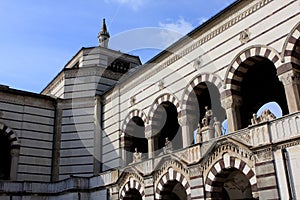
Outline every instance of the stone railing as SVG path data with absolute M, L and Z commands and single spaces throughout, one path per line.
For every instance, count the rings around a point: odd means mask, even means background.
M 270 124 L 270 138 L 273 143 L 278 142 L 289 139 L 299 136 L 300 132 L 300 113 L 293 113 L 295 114 L 288 115 L 273 121 Z
M 147 159 L 139 163 L 133 164 L 130 166 L 134 166 L 137 170 L 146 174 L 151 174 L 158 166 L 161 162 L 173 158 L 182 161 L 188 165 L 196 163 L 200 161 L 204 155 L 208 153 L 216 142 L 227 138 L 234 140 L 245 145 L 249 147 L 257 147 L 274 143 L 280 142 L 286 140 L 295 138 L 300 136 L 300 112 L 292 114 L 283 117 L 269 121 L 262 122 L 237 131 L 232 133 L 215 138 L 209 140 L 200 144 L 195 144 L 187 148 L 173 151 L 171 153 L 159 155 L 152 159 Z

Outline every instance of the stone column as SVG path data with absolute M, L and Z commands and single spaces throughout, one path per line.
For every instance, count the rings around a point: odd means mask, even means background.
M 120 166 L 124 166 L 122 167 L 126 166 L 127 162 L 128 164 L 127 157 L 127 153 L 125 149 L 125 133 L 123 133 L 121 134 L 120 143 L 120 148 L 121 154 L 120 152 L 121 156 L 120 161 Z
M 193 138 L 191 137 L 193 130 L 190 130 L 190 124 L 187 120 L 187 117 L 186 116 L 182 116 L 178 121 L 180 126 L 181 126 L 182 130 L 182 147 L 185 148 L 189 147 L 192 144 Z
M 155 154 L 155 153 L 154 150 L 155 152 L 154 145 L 154 138 L 152 137 L 147 137 L 148 141 L 148 154 L 149 158 L 154 158 Z
M 279 76 L 280 81 L 283 83 L 285 91 L 287 101 L 289 112 L 289 113 L 293 113 L 299 111 L 300 109 L 300 74 L 296 72 L 292 71 L 288 71 L 280 75 Z
M 94 101 L 95 102 L 94 109 L 94 175 L 96 175 L 101 172 L 102 150 L 102 136 L 101 117 L 101 97 L 98 95 L 96 95 Z
M 20 148 L 19 146 L 17 147 L 12 148 L 10 152 L 11 156 L 11 162 L 10 179 L 12 181 L 17 181 L 17 176 L 18 164 L 19 158 Z
M 145 137 L 147 138 L 148 142 L 148 158 L 153 158 L 155 155 L 155 151 L 154 153 L 155 149 L 154 138 L 152 135 L 151 130 L 151 126 L 149 125 L 147 125 L 145 129 Z
M 223 99 L 222 100 L 222 105 L 226 110 L 227 119 L 228 123 L 228 133 L 236 131 L 241 128 L 241 118 L 240 113 L 241 101 L 241 97 L 236 95 L 230 95 L 232 96 L 228 96 Z

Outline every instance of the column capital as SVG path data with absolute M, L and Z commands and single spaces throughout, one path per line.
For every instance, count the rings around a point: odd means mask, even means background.
M 300 73 L 298 72 L 293 71 L 289 71 L 284 73 L 280 75 L 279 74 L 279 79 L 283 84 L 284 86 L 292 84 L 300 84 Z
M 221 103 L 223 108 L 228 109 L 233 107 L 237 107 L 241 106 L 242 102 L 242 100 L 241 96 L 235 95 L 232 95 L 228 96 L 223 99 L 222 99 Z
M 18 157 L 20 153 L 20 149 L 18 148 L 12 148 L 10 152 L 11 156 L 14 157 Z

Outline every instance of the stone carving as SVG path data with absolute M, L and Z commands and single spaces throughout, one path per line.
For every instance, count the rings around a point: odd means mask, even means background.
M 276 117 L 269 109 L 267 109 L 265 110 L 261 113 L 260 117 L 256 117 L 258 116 L 254 113 L 252 118 L 251 121 L 251 125 L 260 124 L 258 123 L 266 122 L 277 118 Z
M 202 138 L 201 129 L 200 123 L 198 123 L 197 131 L 196 136 L 196 143 L 201 143 L 202 142 Z
M 136 104 L 136 97 L 134 96 L 133 95 L 130 99 L 130 105 L 133 106 Z
M 240 38 L 239 39 L 242 44 L 244 44 L 248 42 L 250 38 L 250 33 L 248 29 L 243 30 L 240 34 Z
M 135 152 L 133 154 L 133 163 L 140 162 L 142 161 L 142 153 L 140 152 L 138 152 L 137 148 L 135 148 Z
M 251 124 L 254 125 L 259 123 L 259 118 L 258 118 L 256 113 L 253 113 L 253 116 L 251 120 Z
M 171 140 L 170 142 L 167 136 L 165 139 L 165 147 L 163 147 L 163 151 L 165 154 L 170 153 L 171 153 L 173 149 L 172 144 Z
M 212 110 L 207 108 L 209 107 L 207 106 L 205 106 L 205 111 L 206 109 L 205 115 L 201 122 L 202 122 L 203 127 L 205 127 L 209 126 L 211 119 L 211 118 L 213 114 Z
M 300 73 L 296 72 L 289 72 L 284 74 L 283 74 L 279 76 L 280 81 L 284 84 L 282 85 L 289 85 L 294 83 L 295 84 L 299 84 L 300 82 Z
M 255 155 L 255 159 L 257 163 L 261 162 L 265 162 L 273 159 L 272 147 L 271 147 L 257 151 Z
M 202 57 L 199 57 L 195 59 L 193 65 L 195 69 L 195 70 L 199 70 L 201 66 L 202 61 L 201 58 Z
M 263 111 L 260 117 L 260 121 L 262 122 L 269 121 L 277 118 L 276 117 L 269 109 L 267 109 Z
M 164 79 L 161 79 L 158 84 L 158 86 L 160 90 L 164 89 Z
M 217 117 L 212 118 L 214 119 L 213 125 L 214 131 L 214 136 L 216 137 L 220 137 L 222 134 L 222 127 L 221 122 L 217 120 Z

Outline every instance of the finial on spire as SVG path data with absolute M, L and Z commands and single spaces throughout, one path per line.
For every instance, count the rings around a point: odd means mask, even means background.
M 110 36 L 107 30 L 105 19 L 105 17 L 103 20 L 102 27 L 99 33 L 98 32 L 98 36 L 99 46 L 103 47 L 108 48 L 108 43 Z

